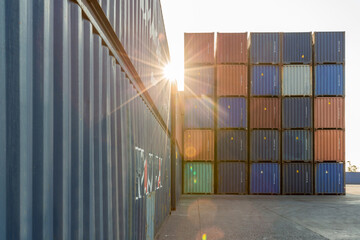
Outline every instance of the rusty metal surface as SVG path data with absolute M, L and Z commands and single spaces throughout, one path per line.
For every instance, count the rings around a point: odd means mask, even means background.
M 319 97 L 314 99 L 314 128 L 345 128 L 345 99 L 341 97 Z
M 218 64 L 225 63 L 247 63 L 248 60 L 247 55 L 247 33 L 217 33 L 217 40 L 216 57 L 216 61 Z
M 247 96 L 248 90 L 248 82 L 247 78 L 248 74 L 248 67 L 245 65 L 217 65 L 217 96 Z
M 315 145 L 314 149 L 315 153 L 315 161 L 318 162 L 330 161 L 341 162 L 345 162 L 345 134 L 344 130 L 315 130 Z
M 250 128 L 280 128 L 281 126 L 281 120 L 280 116 L 281 114 L 280 105 L 280 101 L 282 101 L 278 98 L 251 98 L 250 101 Z
M 214 161 L 214 130 L 186 130 L 184 133 L 184 161 Z

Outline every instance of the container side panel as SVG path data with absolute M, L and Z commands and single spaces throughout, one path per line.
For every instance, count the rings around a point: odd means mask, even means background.
M 284 65 L 282 71 L 282 95 L 285 96 L 301 95 L 306 96 L 312 95 L 312 78 L 311 67 L 307 65 Z
M 316 181 L 315 186 L 315 193 L 318 194 L 344 194 L 345 192 L 344 177 L 344 164 L 340 163 L 319 163 L 315 165 L 316 168 L 315 172 L 316 176 L 315 177 Z
M 202 97 L 204 98 L 189 98 L 185 100 L 185 118 L 184 127 L 185 129 L 194 128 L 214 128 L 214 103 L 212 99 L 210 98 Z
M 214 131 L 210 130 L 186 130 L 184 133 L 184 151 L 185 155 L 184 157 L 185 161 L 201 160 L 204 161 L 213 161 L 214 159 Z
M 315 96 L 329 95 L 338 96 L 343 96 L 344 94 L 344 66 L 339 64 L 335 64 L 337 65 L 319 65 L 315 66 Z
M 283 193 L 286 194 L 312 194 L 312 164 L 310 163 L 287 163 L 283 164 L 283 174 L 282 178 L 283 188 Z
M 283 60 L 282 62 L 286 64 L 294 63 L 298 63 L 311 64 L 312 62 L 312 33 L 310 32 L 306 32 L 302 33 L 285 33 L 283 34 L 282 45 L 282 52 Z
M 258 65 L 256 65 L 251 67 L 251 77 L 250 81 L 251 87 L 251 96 L 262 96 L 267 95 L 278 96 L 280 93 L 280 83 L 279 66 L 270 66 L 262 65 L 264 66 Z
M 213 193 L 214 191 L 214 183 L 213 174 L 214 168 L 212 163 L 185 163 L 184 170 L 184 193 Z
M 184 38 L 184 48 L 185 53 L 184 57 L 185 65 L 198 64 L 214 64 L 214 33 L 185 33 Z
M 251 40 L 250 49 L 250 61 L 252 64 L 271 63 L 275 63 L 273 64 L 279 63 L 280 59 L 280 34 L 278 33 L 251 33 L 250 36 L 250 42 Z
M 217 160 L 222 161 L 247 161 L 247 131 L 243 130 L 219 130 L 217 134 Z
M 342 130 L 316 130 L 315 133 L 315 162 L 333 161 L 340 162 L 345 162 L 345 132 Z
M 314 55 L 315 63 L 345 63 L 345 32 L 315 32 Z
M 253 163 L 252 165 L 251 163 L 250 178 L 250 193 L 253 194 L 279 194 L 280 192 L 280 169 L 279 164 L 275 163 Z
M 247 82 L 248 68 L 246 65 L 217 65 L 217 96 L 247 96 L 247 92 L 248 92 L 247 88 L 248 86 Z
M 282 128 L 288 129 L 291 128 L 311 128 L 312 126 L 312 103 L 311 98 L 306 97 L 304 98 L 285 98 L 283 99 L 282 108 Z
M 318 97 L 320 98 L 315 98 L 314 103 L 314 128 L 345 128 L 345 99 L 338 97 Z
M 244 98 L 227 98 L 223 97 L 218 100 L 218 128 L 246 128 L 247 126 L 247 108 L 246 99 Z
M 209 96 L 213 96 L 214 94 L 214 67 L 212 66 L 205 66 L 201 67 L 194 67 L 185 69 L 184 89 L 187 96 L 200 96 L 204 95 Z
M 216 55 L 217 63 L 247 63 L 247 33 L 217 33 L 217 42 Z
M 313 144 L 312 143 L 312 132 L 309 130 L 286 130 L 282 132 L 282 161 L 297 161 L 312 162 L 313 158 L 312 149 Z
M 280 115 L 281 115 L 280 108 L 280 99 L 274 98 L 251 98 L 250 101 L 250 128 L 280 128 L 281 124 L 281 120 Z
M 279 131 L 275 130 L 252 130 L 250 134 L 250 161 L 252 162 L 267 161 L 276 162 L 280 161 L 280 153 L 279 155 L 280 147 L 280 140 Z
M 220 163 L 218 166 L 218 193 L 237 193 L 242 194 L 247 192 L 246 188 L 247 182 L 247 178 L 246 174 L 247 170 L 246 168 L 247 164 L 246 163 L 236 162 L 223 162 L 225 163 Z

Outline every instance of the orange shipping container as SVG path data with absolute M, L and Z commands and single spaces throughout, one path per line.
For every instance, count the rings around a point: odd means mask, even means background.
M 344 98 L 338 97 L 321 97 L 315 98 L 314 105 L 314 128 L 345 128 L 345 105 Z
M 214 131 L 210 130 L 187 130 L 184 134 L 184 144 L 185 158 L 184 156 L 185 161 L 214 161 Z
M 184 33 L 184 61 L 185 66 L 193 64 L 213 64 L 215 59 L 214 58 L 214 33 Z
M 315 161 L 318 162 L 330 161 L 343 162 L 345 161 L 345 135 L 343 130 L 316 130 L 315 133 Z
M 217 59 L 217 63 L 247 63 L 247 33 L 218 33 L 217 36 L 217 47 L 216 51 Z
M 279 129 L 281 126 L 281 119 L 280 98 L 250 98 L 250 128 L 258 128 Z
M 247 80 L 247 66 L 243 65 L 217 65 L 217 96 L 247 96 L 248 83 Z

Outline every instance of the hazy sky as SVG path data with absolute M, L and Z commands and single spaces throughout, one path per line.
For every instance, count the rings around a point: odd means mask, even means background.
M 346 31 L 346 64 L 345 68 L 346 118 L 346 160 L 356 165 L 360 169 L 360 66 L 360 0 L 300 0 L 296 1 L 286 0 L 250 0 L 246 1 L 236 0 L 161 0 L 166 30 L 172 62 L 175 65 L 180 88 L 183 88 L 184 32 L 291 32 L 330 31 Z

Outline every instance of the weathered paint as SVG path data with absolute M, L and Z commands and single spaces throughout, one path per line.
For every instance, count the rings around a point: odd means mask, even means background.
M 247 78 L 248 74 L 248 67 L 245 65 L 217 65 L 217 96 L 247 96 L 248 90 L 248 82 Z
M 282 71 L 282 95 L 285 96 L 291 96 L 295 95 L 308 96 L 312 95 L 312 77 L 311 66 L 307 65 L 284 65 Z
M 213 64 L 215 59 L 214 58 L 214 33 L 184 33 L 184 66 L 195 64 Z
M 312 128 L 312 99 L 308 97 L 300 98 L 302 97 L 288 97 L 283 99 L 282 106 L 282 129 L 299 128 Z
M 282 187 L 283 194 L 313 194 L 313 189 L 312 187 L 313 183 L 312 177 L 313 169 L 312 171 L 313 163 L 285 163 L 281 166 L 283 167 L 282 182 Z
M 202 98 L 189 98 L 185 99 L 185 116 L 184 127 L 185 129 L 200 128 L 214 128 L 214 102 L 212 98 L 204 97 L 200 97 Z
M 277 163 L 252 163 L 250 171 L 250 194 L 280 194 L 280 165 Z
M 340 97 L 319 97 L 314 99 L 314 128 L 345 128 L 345 99 Z
M 280 62 L 280 34 L 278 33 L 250 33 L 250 63 L 255 64 L 267 63 L 271 63 L 276 64 Z
M 232 193 L 243 194 L 247 193 L 247 163 L 241 162 L 223 162 L 218 164 L 218 193 Z
M 245 98 L 231 97 L 222 97 L 218 99 L 218 120 L 217 118 L 218 124 L 217 128 L 247 128 L 247 105 L 246 100 Z
M 248 149 L 247 140 L 247 130 L 218 130 L 217 135 L 217 161 L 247 161 L 247 147 Z
M 339 64 L 335 64 L 333 65 L 319 65 L 315 66 L 315 96 L 322 96 L 326 95 L 339 96 L 343 96 L 344 94 L 344 66 Z
M 250 98 L 250 128 L 268 128 L 279 129 L 281 126 L 281 120 L 280 99 L 276 98 Z
M 314 57 L 315 63 L 345 63 L 345 32 L 314 32 Z
M 250 162 L 262 162 L 267 161 L 272 162 L 276 162 L 280 161 L 280 140 L 279 131 L 275 130 L 252 130 L 250 133 Z
M 184 161 L 197 161 L 199 160 L 204 161 L 214 161 L 214 130 L 186 130 L 184 133 Z
M 313 154 L 312 147 L 313 149 L 312 138 L 312 131 L 308 130 L 284 130 L 282 133 L 282 161 L 290 162 L 295 161 L 312 162 L 313 158 Z
M 215 75 L 214 70 L 214 66 L 197 66 L 199 67 L 186 68 L 185 70 L 185 74 L 184 85 L 185 95 L 193 97 L 205 95 L 210 97 L 214 95 L 215 81 L 214 83 Z
M 345 194 L 344 173 L 344 167 L 345 167 L 343 163 L 319 163 L 315 165 L 315 193 L 318 194 Z
M 333 161 L 340 162 L 345 162 L 345 130 L 315 130 L 315 143 L 314 147 L 315 155 L 315 162 Z
M 217 37 L 216 42 L 217 45 L 216 50 L 216 63 L 247 63 L 248 60 L 247 55 L 247 33 L 217 33 Z
M 280 95 L 280 81 L 279 66 L 259 65 L 253 65 L 255 66 L 251 66 L 251 76 L 250 80 L 251 88 L 251 96 L 276 96 Z
M 293 33 L 283 33 L 282 46 L 282 61 L 284 64 L 297 63 L 312 64 L 312 32 L 301 32 Z
M 191 163 L 187 162 L 184 166 L 184 192 L 185 194 L 190 193 L 213 193 L 214 191 L 214 167 L 212 163 L 203 163 L 197 162 Z

